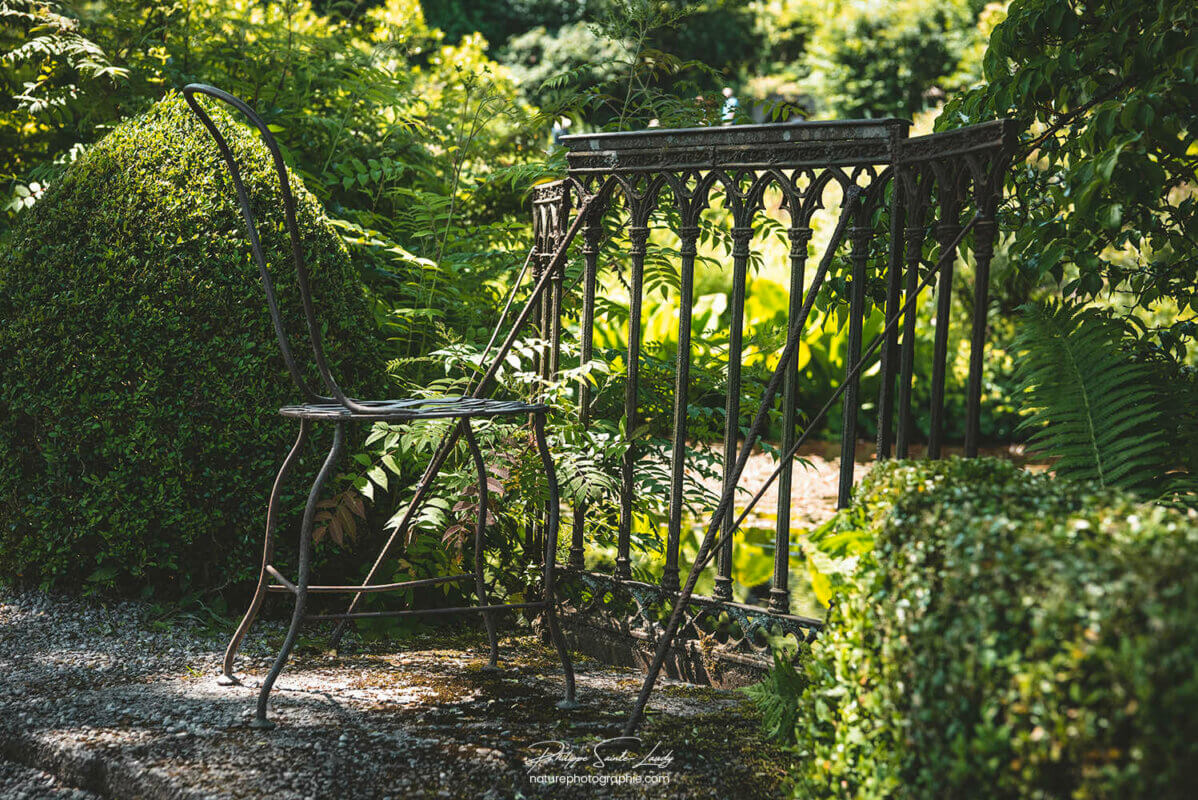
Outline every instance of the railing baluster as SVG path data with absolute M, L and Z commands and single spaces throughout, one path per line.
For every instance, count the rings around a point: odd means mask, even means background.
M 549 342 L 550 338 L 552 311 L 552 291 L 543 292 L 541 300 L 539 336 L 542 341 L 538 350 L 538 363 L 539 375 L 546 380 L 550 378 L 551 359 Z M 545 268 L 543 264 L 541 269 L 542 273 Z M 544 260 L 548 260 L 547 255 Z
M 638 424 L 638 401 L 644 261 L 646 255 L 649 230 L 648 225 L 634 224 L 629 226 L 630 250 L 632 265 L 630 284 L 630 305 L 628 329 L 627 372 L 625 391 L 625 430 L 629 438 L 622 462 L 621 503 L 617 543 L 616 578 L 631 579 L 630 542 L 632 523 L 632 496 L 634 488 L 634 467 L 636 459 L 634 432 Z
M 863 197 L 855 214 L 854 227 L 850 230 L 852 272 L 849 317 L 849 329 L 845 362 L 847 387 L 844 393 L 841 440 L 841 457 L 837 508 L 845 508 L 849 503 L 853 481 L 855 461 L 855 450 L 860 381 L 856 363 L 860 360 L 864 307 L 864 297 L 866 270 L 870 235 L 872 231 L 870 217 L 871 205 L 867 198 Z
M 970 366 L 966 402 L 965 457 L 976 457 L 978 453 L 980 432 L 980 403 L 983 361 L 988 310 L 988 287 L 996 223 L 992 220 L 980 220 L 975 226 L 975 255 L 976 259 L 973 315 L 970 350 Z
M 737 455 L 739 428 L 745 294 L 750 241 L 752 234 L 752 226 L 739 224 L 732 228 L 733 248 L 733 281 L 730 302 L 731 318 L 728 357 L 728 390 L 726 396 L 726 413 L 724 447 L 724 491 L 728 492 Z M 715 579 L 714 596 L 718 599 L 727 600 L 732 598 L 732 578 L 733 539 L 731 532 L 733 519 L 730 515 L 724 519 L 724 539 L 717 561 L 717 575 Z
M 541 343 L 537 350 L 539 373 L 547 386 L 553 375 L 551 343 L 554 314 L 554 299 L 552 291 L 544 291 L 541 297 L 539 336 Z M 544 561 L 543 543 L 548 522 L 546 512 L 531 529 L 531 563 L 540 564 Z M 539 271 L 543 274 L 548 267 L 554 247 L 551 223 L 552 217 L 551 209 L 547 206 L 544 211 L 547 225 L 542 257 Z M 550 276 L 551 286 L 557 274 Z
M 584 284 L 583 308 L 580 326 L 580 365 L 591 361 L 593 354 L 594 320 L 599 245 L 603 232 L 601 221 L 601 209 L 596 208 L 588 212 L 592 217 L 583 227 Z M 580 502 L 573 510 L 573 527 L 568 562 L 570 569 L 584 569 L 584 542 L 586 506 Z M 591 387 L 588 378 L 584 377 L 580 380 L 579 395 L 579 421 L 583 430 L 588 430 L 590 421 Z
M 908 458 L 911 439 L 911 431 L 914 421 L 912 417 L 912 392 L 914 365 L 915 335 L 917 319 L 918 304 L 914 303 L 908 308 L 904 315 L 900 356 L 899 399 L 895 454 L 898 459 Z M 912 297 L 917 287 L 919 258 L 913 263 L 908 262 L 904 278 L 904 299 Z M 909 249 L 910 244 L 923 229 L 909 226 L 905 232 Z M 916 245 L 922 247 L 922 237 L 918 237 L 920 244 Z
M 907 225 L 904 229 L 906 260 L 904 284 L 904 305 L 915 294 L 919 279 L 919 268 L 922 262 L 923 246 L 927 232 L 924 223 L 930 201 L 925 180 L 921 180 L 918 172 L 904 172 L 904 192 L 907 198 Z M 908 458 L 914 421 L 912 415 L 912 393 L 916 331 L 918 315 L 918 303 L 911 303 L 907 308 L 903 319 L 899 389 L 899 404 L 896 439 L 896 456 L 901 459 Z
M 899 295 L 902 272 L 903 242 L 902 237 L 904 208 L 902 194 L 902 184 L 897 163 L 893 166 L 890 178 L 889 229 L 885 318 L 890 319 L 899 310 Z M 878 403 L 876 455 L 878 459 L 889 458 L 893 439 L 894 382 L 898 352 L 898 329 L 896 325 L 888 331 L 880 353 L 880 383 Z
M 560 363 L 562 332 L 562 303 L 563 281 L 565 277 L 566 261 L 562 260 L 550 275 L 551 291 L 546 293 L 547 310 L 548 348 L 546 360 L 546 387 L 557 381 L 560 371 Z M 566 184 L 562 184 L 560 194 L 547 208 L 549 225 L 547 238 L 549 246 L 547 250 L 546 267 L 551 266 L 552 255 L 561 245 L 564 240 L 565 228 L 570 209 L 570 194 Z M 537 558 L 533 562 L 541 563 L 545 554 L 544 539 L 535 541 Z M 541 531 L 547 533 L 549 521 L 547 517 Z M 560 525 L 559 530 L 553 532 L 555 541 L 559 541 Z M 552 552 L 549 557 L 556 560 L 557 554 Z
M 681 242 L 681 264 L 680 309 L 678 325 L 678 344 L 672 432 L 670 507 L 664 568 L 661 583 L 663 589 L 676 592 L 680 587 L 678 575 L 679 567 L 678 562 L 682 520 L 684 515 L 683 494 L 686 449 L 692 306 L 693 302 L 694 267 L 699 229 L 697 225 L 684 225 L 679 231 Z
M 980 433 L 980 406 L 982 375 L 988 312 L 990 269 L 997 229 L 995 218 L 997 195 L 990 181 L 986 181 L 975 187 L 975 202 L 982 213 L 974 228 L 975 276 L 970 352 L 970 367 L 966 399 L 965 457 L 976 457 L 978 453 Z
M 533 257 L 532 270 L 534 285 L 539 283 L 549 256 L 550 249 L 547 242 L 547 220 L 544 208 L 536 208 L 536 220 L 541 229 L 536 239 L 537 254 Z M 523 555 L 525 563 L 537 561 L 537 542 L 540 537 L 540 532 L 546 521 L 546 515 L 543 513 L 533 518 L 525 530 L 524 551 Z M 543 293 L 537 303 L 534 320 L 531 325 L 539 338 L 544 338 L 546 327 L 546 297 Z M 546 354 L 543 348 L 537 348 L 535 358 L 535 371 L 538 376 L 545 376 Z M 528 417 L 531 426 L 533 414 Z
M 768 608 L 771 613 L 790 613 L 789 567 L 793 460 L 783 462 L 778 481 L 778 500 L 776 516 L 774 570 Z M 789 331 L 790 322 L 801 313 L 807 251 L 812 232 L 798 207 L 801 201 L 797 196 L 792 196 L 790 212 L 792 223 L 788 231 L 790 246 L 790 278 L 787 322 Z M 797 347 L 783 380 L 782 449 L 786 453 L 793 447 L 796 435 L 798 378 L 797 365 Z
M 954 258 L 945 259 L 937 283 L 937 307 L 934 340 L 931 385 L 931 401 L 927 458 L 938 459 L 942 455 L 944 398 L 947 368 L 947 352 L 952 306 L 952 288 L 954 273 Z M 959 216 L 959 202 L 955 184 L 955 178 L 948 169 L 940 177 L 949 176 L 938 182 L 940 201 L 940 221 L 936 227 L 937 239 L 942 250 L 951 245 L 960 229 Z
M 541 292 L 540 303 L 540 345 L 538 349 L 540 356 L 540 376 L 545 381 L 544 386 L 548 386 L 553 374 L 551 337 L 553 324 L 553 298 L 552 291 Z M 532 529 L 532 564 L 543 564 L 545 548 L 541 545 L 545 539 L 545 532 L 549 525 L 549 514 L 546 510 Z M 553 248 L 553 236 L 546 236 L 544 262 L 541 266 L 541 273 L 548 267 Z M 551 284 L 557 275 L 550 275 Z
M 549 372 L 551 380 L 556 380 L 560 367 L 561 345 L 561 335 L 562 293 L 564 274 L 564 266 L 556 271 L 551 279 L 552 283 L 551 302 L 552 308 L 551 315 Z

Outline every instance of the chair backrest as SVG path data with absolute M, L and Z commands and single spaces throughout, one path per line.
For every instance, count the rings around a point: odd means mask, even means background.
M 361 411 L 362 406 L 346 396 L 332 375 L 322 347 L 320 329 L 316 319 L 301 240 L 296 219 L 295 201 L 283 159 L 277 143 L 263 120 L 242 100 L 224 91 L 208 85 L 192 83 L 183 88 L 184 98 L 214 140 L 228 168 L 237 196 L 254 259 L 259 269 L 270 313 L 282 354 L 290 375 L 307 402 L 333 402 Z M 266 264 L 255 220 L 237 162 L 226 140 L 196 99 L 196 95 L 206 95 L 217 99 L 236 109 L 256 128 L 271 154 L 279 182 L 303 313 L 316 367 L 328 395 L 314 391 L 305 379 L 292 352 L 280 312 L 272 278 Z

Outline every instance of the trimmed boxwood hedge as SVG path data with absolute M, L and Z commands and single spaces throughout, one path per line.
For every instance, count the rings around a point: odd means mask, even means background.
M 847 557 L 829 619 L 804 666 L 807 684 L 797 707 L 798 797 L 1177 798 L 1194 796 L 1198 772 L 1198 517 L 1023 471 L 1004 461 L 959 460 L 883 463 L 859 487 L 854 506 L 818 535 L 821 551 Z
M 279 418 L 277 408 L 298 399 L 282 363 L 229 178 L 214 145 L 178 94 L 172 94 L 141 117 L 125 122 L 89 150 L 21 220 L 0 255 L 0 574 L 17 583 L 69 587 L 87 585 L 133 591 L 154 587 L 174 593 L 220 587 L 256 572 L 266 498 L 276 470 L 295 435 L 295 424 Z M 330 359 L 344 386 L 365 394 L 382 376 L 378 338 L 357 273 L 315 199 L 293 178 L 299 222 Z M 276 177 L 257 134 L 214 108 L 214 116 L 241 162 L 283 308 L 296 310 L 289 322 L 297 359 L 307 356 Z M 283 507 L 294 510 L 321 455 L 314 447 L 295 471 Z

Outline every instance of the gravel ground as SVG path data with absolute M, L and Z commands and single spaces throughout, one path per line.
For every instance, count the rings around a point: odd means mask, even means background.
M 52 774 L 0 759 L 0 796 L 8 800 L 98 800 L 99 796 L 91 792 L 66 785 Z
M 503 639 L 500 673 L 483 672 L 483 639 L 476 631 L 442 629 L 397 643 L 354 643 L 353 652 L 324 653 L 319 639 L 303 639 L 272 695 L 272 717 L 281 727 L 266 734 L 246 727 L 257 684 L 283 635 L 280 622 L 258 623 L 239 661 L 246 686 L 220 688 L 215 681 L 228 624 L 211 627 L 190 617 L 155 618 L 150 606 L 16 593 L 0 587 L 0 797 L 7 798 L 472 798 L 753 798 L 778 796 L 785 755 L 760 740 L 757 719 L 744 695 L 665 682 L 656 694 L 641 743 L 612 743 L 599 748 L 605 764 L 595 765 L 594 746 L 617 733 L 639 685 L 639 673 L 582 661 L 577 665 L 581 710 L 565 713 L 553 708 L 562 684 L 556 657 L 532 634 Z M 637 759 L 664 759 L 635 769 L 610 757 L 627 749 Z M 559 755 L 534 767 L 529 762 L 546 753 Z M 587 759 L 579 764 L 566 763 L 574 755 Z

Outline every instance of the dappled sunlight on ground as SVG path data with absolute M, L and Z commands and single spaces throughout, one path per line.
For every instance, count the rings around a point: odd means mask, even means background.
M 547 762 L 531 770 L 528 762 L 551 745 L 586 755 L 598 742 L 617 735 L 640 682 L 640 674 L 583 660 L 578 663 L 580 711 L 557 711 L 562 679 L 556 655 L 533 635 L 509 636 L 501 642 L 501 672 L 485 672 L 483 637 L 473 630 L 438 630 L 396 643 L 357 643 L 339 655 L 322 651 L 321 639 L 305 636 L 272 695 L 272 717 L 280 728 L 264 733 L 247 726 L 257 687 L 283 634 L 279 622 L 261 624 L 252 631 L 238 666 L 245 686 L 221 687 L 215 681 L 228 623 L 210 629 L 185 616 L 154 621 L 145 605 L 49 598 L 0 590 L 0 784 L 28 788 L 30 797 L 69 797 L 74 786 L 107 796 L 249 798 L 465 797 L 473 800 L 524 797 L 768 797 L 778 793 L 781 753 L 761 742 L 756 717 L 742 694 L 663 683 L 653 701 L 641 743 L 628 745 L 635 756 L 671 752 L 669 766 Z M 669 783 L 542 784 L 531 775 L 600 777 L 624 774 L 666 776 Z

